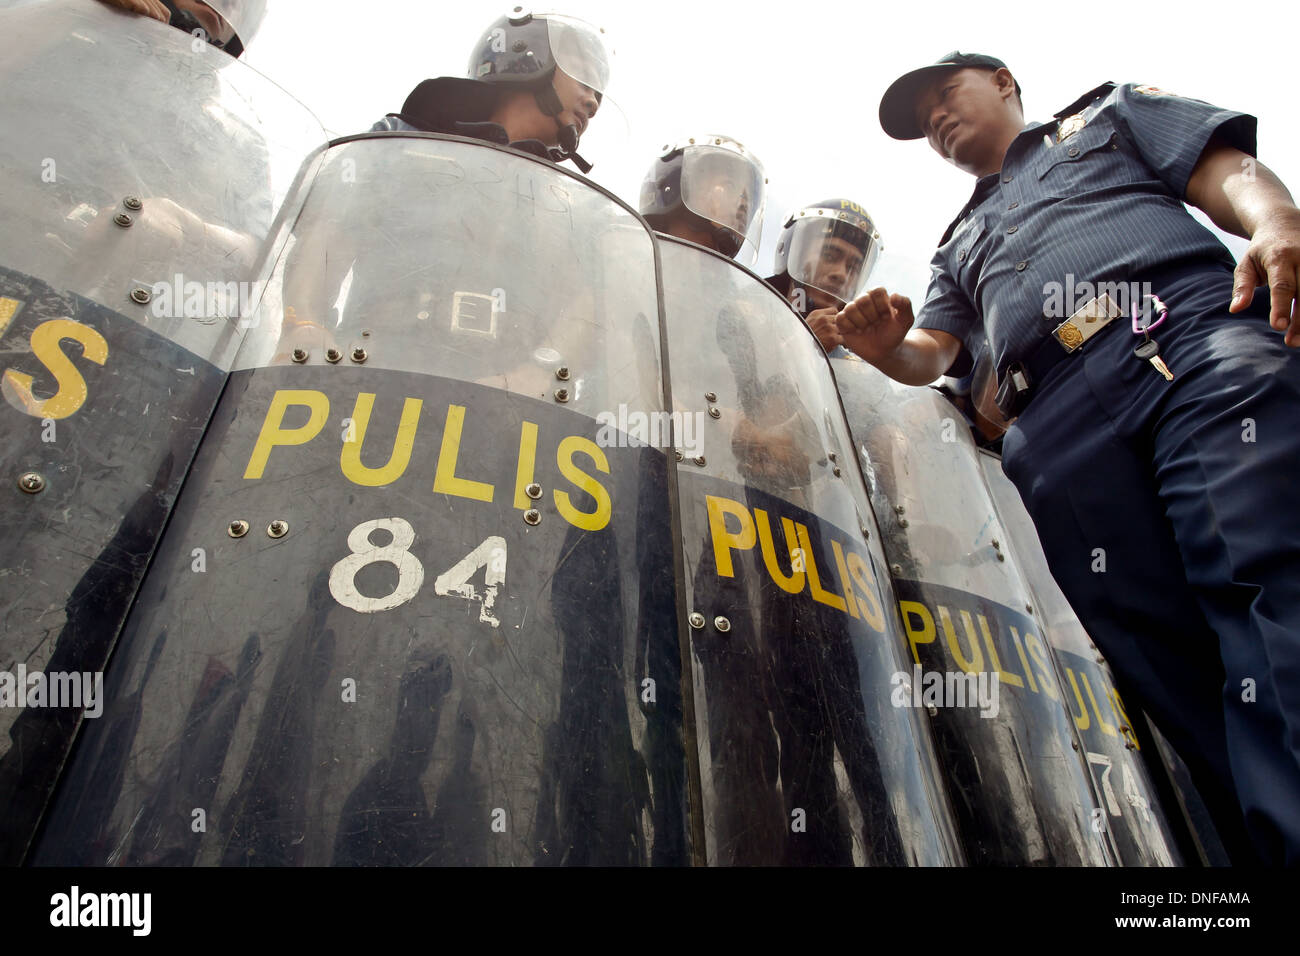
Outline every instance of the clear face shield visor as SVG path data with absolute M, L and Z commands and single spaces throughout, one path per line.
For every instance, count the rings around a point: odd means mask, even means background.
M 734 241 L 737 251 L 732 257 L 750 267 L 756 262 L 765 200 L 765 179 L 761 164 L 751 155 L 740 151 L 738 146 L 715 144 L 691 146 L 685 150 L 682 161 L 681 194 L 683 204 L 690 212 L 722 228 Z
M 243 47 L 247 46 L 262 24 L 266 12 L 267 0 L 204 0 L 205 4 L 214 10 L 231 28 Z
M 787 261 L 787 270 L 791 280 L 804 286 L 818 290 L 844 304 L 857 298 L 865 287 L 880 251 L 879 237 L 870 227 L 870 221 L 837 217 L 834 213 L 819 209 L 809 215 L 800 214 L 791 231 Z
M 603 30 L 578 19 L 556 14 L 539 15 L 546 21 L 549 46 L 558 68 L 580 83 L 589 87 L 601 98 L 609 92 L 612 52 L 607 46 Z

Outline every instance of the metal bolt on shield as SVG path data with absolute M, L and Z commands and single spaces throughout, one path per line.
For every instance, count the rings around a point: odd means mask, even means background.
M 335 348 L 329 348 L 326 352 L 325 356 L 327 361 L 332 364 L 336 364 L 340 361 L 342 356 L 340 351 Z
M 118 213 L 113 220 L 116 224 L 124 228 L 130 227 L 134 222 L 133 217 L 126 213 Z
M 31 494 L 35 494 L 41 492 L 45 487 L 45 479 L 37 473 L 33 472 L 28 472 L 20 476 L 18 483 L 20 489 L 25 492 Z
M 143 305 L 151 301 L 152 295 L 150 291 L 142 287 L 137 287 L 130 292 L 130 297 L 135 303 Z
M 128 196 L 123 199 L 123 205 L 128 209 L 134 211 L 140 211 L 143 207 L 143 203 L 141 199 L 135 196 Z
M 567 367 L 562 366 L 557 369 L 556 374 L 557 380 L 566 381 L 570 379 L 570 373 Z
M 352 350 L 351 357 L 354 362 L 363 363 L 367 360 L 367 353 L 365 349 L 360 347 L 357 347 Z
M 231 538 L 240 538 L 247 534 L 249 527 L 249 522 L 242 520 L 232 520 L 228 526 L 228 532 Z
M 729 632 L 731 625 L 729 619 L 723 616 L 718 616 L 714 618 L 714 627 L 720 632 Z
M 529 484 L 525 488 L 525 494 L 531 499 L 536 500 L 541 498 L 543 491 L 541 485 L 538 483 L 534 482 Z
M 289 527 L 288 522 L 278 519 L 272 521 L 268 527 L 267 532 L 269 537 L 278 539 L 283 537 L 289 532 Z
M 308 352 L 302 348 L 294 348 L 291 354 L 292 361 L 300 364 L 305 363 L 308 357 Z
M 698 612 L 692 612 L 689 616 L 689 622 L 691 627 L 697 629 L 703 628 L 705 624 L 705 619 L 704 615 Z
M 527 509 L 523 515 L 523 519 L 527 524 L 535 526 L 539 524 L 541 519 L 541 513 L 536 509 Z
M 567 388 L 559 388 L 555 390 L 554 397 L 557 402 L 564 403 L 568 401 L 569 395 Z

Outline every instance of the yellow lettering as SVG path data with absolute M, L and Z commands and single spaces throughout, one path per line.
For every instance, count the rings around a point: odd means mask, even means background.
M 493 499 L 494 486 L 488 483 L 457 477 L 455 474 L 464 422 L 465 406 L 449 405 L 432 491 L 490 503 Z
M 846 567 L 846 563 L 843 550 L 839 542 L 832 538 L 831 543 L 839 577 L 845 592 L 845 600 L 847 604 L 849 614 L 855 619 L 860 619 L 850 577 Z
M 1102 715 L 1098 706 L 1092 689 L 1086 675 L 1081 671 L 1079 675 L 1090 700 L 1099 726 L 1104 733 L 1111 736 L 1116 736 L 1116 732 L 1113 725 L 1106 722 Z
M 12 320 L 15 316 L 23 303 L 18 300 L 4 297 L 0 297 L 0 335 L 4 334 Z
M 1008 672 L 1003 669 L 992 639 L 988 622 L 984 615 L 980 614 L 978 619 L 984 642 L 989 654 L 993 669 L 998 674 L 1000 682 L 1019 687 L 1024 687 L 1024 683 L 1020 676 Z
M 1077 728 L 1081 731 L 1087 730 L 1091 722 L 1089 717 L 1080 692 L 1078 688 L 1073 670 L 1066 666 L 1066 674 L 1070 683 L 1079 706 L 1079 715 L 1072 715 Z M 1067 698 L 1067 710 L 1070 710 L 1068 703 Z
M 405 399 L 392 450 L 387 464 L 379 468 L 366 467 L 361 460 L 361 450 L 364 443 L 375 399 L 375 393 L 358 393 L 352 416 L 355 441 L 343 441 L 340 462 L 342 473 L 353 483 L 368 487 L 381 487 L 396 481 L 403 473 L 409 464 L 423 400 L 411 398 Z
M 787 593 L 797 594 L 803 591 L 805 580 L 805 571 L 794 569 L 797 563 L 792 559 L 792 573 L 788 576 L 782 571 L 777 561 L 768 515 L 764 509 L 754 508 L 754 516 L 762 556 L 769 574 L 774 582 Z M 781 520 L 787 551 L 791 550 L 793 542 L 797 541 L 794 525 L 790 519 L 782 517 Z
M 37 399 L 32 393 L 33 376 L 10 369 L 5 372 L 0 387 L 9 403 L 18 410 L 37 418 L 63 419 L 72 415 L 83 405 L 88 395 L 87 385 L 81 374 L 60 348 L 61 340 L 70 338 L 82 344 L 84 358 L 102 366 L 105 362 L 109 351 L 107 342 L 97 330 L 68 318 L 44 321 L 33 330 L 30 341 L 32 351 L 55 379 L 58 387 L 54 395 L 46 400 Z
M 920 602 L 900 600 L 899 605 L 909 645 L 912 651 L 916 664 L 921 664 L 917 648 L 917 644 L 934 642 L 936 635 L 933 617 L 927 607 Z M 919 629 L 913 626 L 913 616 L 920 620 L 921 624 Z
M 847 556 L 848 568 L 851 576 L 861 592 L 860 606 L 866 622 L 877 632 L 884 633 L 885 625 L 883 610 L 875 594 L 875 580 L 865 560 L 856 552 L 850 550 Z
M 820 579 L 806 526 L 796 523 L 797 534 L 800 545 L 804 552 L 810 592 L 814 600 L 836 609 L 842 612 L 846 611 L 846 601 L 838 595 L 824 590 L 821 584 Z
M 969 612 L 961 609 L 960 613 L 970 644 L 972 655 L 969 659 L 962 653 L 949 611 L 944 605 L 938 605 L 940 620 L 955 661 L 966 673 L 978 673 L 984 669 L 983 655 L 980 649 L 972 620 Z
M 277 390 L 271 402 L 244 474 L 244 479 L 261 479 L 272 448 L 279 445 L 302 445 L 315 438 L 327 420 L 329 408 L 328 398 L 321 392 L 314 390 Z M 305 406 L 310 409 L 309 421 L 304 425 L 290 430 L 281 427 L 285 413 L 290 406 Z
M 1028 682 L 1029 688 L 1032 692 L 1038 693 L 1038 688 L 1028 661 L 1026 657 L 1024 647 L 1018 630 L 1014 626 L 1010 626 L 1010 631 L 1025 673 L 1025 677 Z
M 534 422 L 522 421 L 521 426 L 514 504 L 515 509 L 526 510 L 532 507 L 532 500 L 526 495 L 525 488 L 534 481 L 538 426 Z
M 1121 730 L 1125 739 L 1131 742 L 1135 749 L 1141 750 L 1137 738 L 1136 730 L 1128 716 L 1117 689 L 1109 687 L 1108 694 L 1119 718 L 1122 722 Z
M 612 517 L 612 502 L 606 489 L 593 477 L 580 470 L 572 460 L 574 454 L 580 452 L 591 458 L 597 469 L 605 474 L 609 473 L 608 461 L 602 449 L 594 442 L 582 436 L 568 436 L 561 441 L 557 453 L 557 463 L 563 476 L 579 489 L 586 492 L 595 499 L 596 507 L 592 513 L 585 513 L 574 507 L 568 494 L 557 490 L 553 494 L 557 509 L 571 525 L 587 531 L 597 531 L 606 527 Z
M 738 502 L 719 496 L 707 495 L 706 500 L 712 544 L 718 576 L 734 577 L 731 549 L 748 550 L 754 546 L 756 539 L 755 525 L 747 509 Z M 740 520 L 740 529 L 733 533 L 726 529 L 726 515 L 734 516 Z
M 1026 631 L 1024 637 L 1026 645 L 1038 668 L 1040 682 L 1047 693 L 1053 700 L 1059 700 L 1059 696 L 1049 667 L 1046 660 L 1046 656 L 1039 638 L 1031 632 Z

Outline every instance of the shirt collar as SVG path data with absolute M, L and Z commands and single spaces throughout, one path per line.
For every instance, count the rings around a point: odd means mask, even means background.
M 459 121 L 454 124 L 458 134 L 514 148 L 554 162 L 554 158 L 549 148 L 541 140 L 529 139 L 509 142 L 508 135 L 504 127 L 494 122 L 469 122 Z

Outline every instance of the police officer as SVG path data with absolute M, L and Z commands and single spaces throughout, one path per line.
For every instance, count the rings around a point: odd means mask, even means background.
M 751 267 L 756 260 L 764 207 L 767 180 L 760 160 L 737 140 L 719 134 L 704 134 L 665 146 L 646 174 L 639 193 L 639 211 L 656 231 L 699 244 Z
M 841 198 L 825 200 L 802 208 L 786 217 L 776 250 L 775 274 L 767 281 L 784 295 L 805 320 L 826 352 L 840 357 L 848 354 L 841 345 L 835 317 L 848 301 L 855 299 L 863 290 L 882 247 L 879 234 L 863 208 L 850 200 Z
M 910 301 L 878 288 L 847 306 L 836 320 L 846 345 L 899 381 L 926 385 L 947 370 L 961 347 L 984 335 L 999 382 L 998 407 L 1013 422 L 1004 440 L 1004 466 L 1032 515 L 1054 575 L 1089 632 L 1187 762 L 1206 800 L 1237 797 L 1241 815 L 1216 821 L 1234 860 L 1249 861 L 1250 849 L 1230 831 L 1243 825 L 1260 860 L 1300 864 L 1300 515 L 1291 498 L 1300 444 L 1294 425 L 1300 380 L 1300 318 L 1293 306 L 1300 269 L 1300 214 L 1280 180 L 1255 159 L 1255 118 L 1147 86 L 1102 84 L 1044 123 L 1024 123 L 1018 84 L 1000 59 L 956 52 L 894 81 L 880 103 L 881 124 L 894 139 L 924 139 L 947 161 L 978 178 L 973 196 L 945 233 L 932 261 L 933 276 L 916 328 Z M 1252 240 L 1240 264 L 1182 205 L 1200 206 L 1219 227 Z
M 577 19 L 556 14 L 534 15 L 518 9 L 494 22 L 485 32 L 471 55 L 467 78 L 443 77 L 422 81 L 407 98 L 400 113 L 390 114 L 373 126 L 372 131 L 420 131 L 459 134 L 528 151 L 555 162 L 570 160 L 585 174 L 593 167 L 575 152 L 579 141 L 598 109 L 609 82 L 610 55 L 597 28 Z
M 196 0 L 99 0 L 109 5 L 156 19 L 188 32 L 201 29 L 209 43 L 236 57 L 242 54 L 245 42 L 260 23 L 265 7 L 263 0 L 216 0 L 211 4 Z M 223 13 L 229 14 L 238 21 L 241 35 L 237 35 L 235 26 Z

